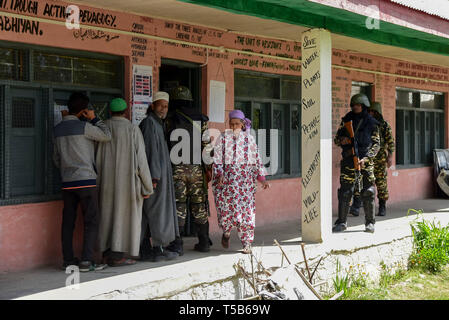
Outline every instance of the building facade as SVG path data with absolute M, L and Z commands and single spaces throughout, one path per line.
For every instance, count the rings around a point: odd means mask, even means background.
M 301 123 L 301 108 L 308 103 L 301 99 L 301 42 L 282 37 L 271 37 L 223 29 L 202 24 L 187 15 L 182 21 L 98 7 L 93 0 L 86 5 L 78 1 L 80 28 L 74 28 L 74 21 L 66 25 L 66 8 L 72 4 L 60 1 L 24 1 L 0 0 L 0 256 L 0 272 L 21 270 L 48 264 L 60 263 L 61 257 L 60 230 L 62 209 L 59 176 L 52 163 L 52 128 L 60 119 L 60 111 L 64 109 L 71 91 L 87 92 L 96 111 L 103 119 L 108 117 L 107 105 L 110 98 L 123 96 L 130 106 L 129 120 L 138 121 L 143 115 L 149 97 L 158 90 L 167 90 L 176 85 L 185 85 L 191 89 L 196 107 L 211 118 L 210 127 L 223 131 L 227 127 L 228 111 L 242 109 L 252 121 L 254 129 L 277 130 L 278 150 L 271 150 L 272 136 L 259 137 L 258 143 L 267 159 L 277 159 L 277 165 L 270 177 L 271 189 L 257 194 L 257 225 L 301 219 L 301 195 L 302 181 L 301 158 L 301 135 L 315 133 Z M 371 99 L 382 103 L 385 118 L 391 125 L 396 141 L 395 166 L 388 171 L 390 203 L 434 196 L 433 149 L 448 148 L 448 130 L 449 65 L 428 58 L 438 53 L 429 53 L 424 63 L 400 55 L 380 54 L 381 50 L 360 50 L 360 44 L 354 49 L 351 42 L 341 41 L 332 51 L 332 127 L 334 135 L 343 115 L 350 110 L 349 101 L 352 94 L 364 91 Z M 337 190 L 339 183 L 340 150 L 334 146 L 332 175 L 333 187 L 333 212 L 337 211 Z M 209 190 L 211 232 L 219 232 L 212 194 Z M 436 20 L 448 27 L 448 20 L 433 16 L 428 27 L 444 34 Z M 396 4 L 396 10 L 421 19 L 425 14 Z M 79 217 L 75 245 L 76 251 L 81 249 L 81 230 Z M 327 5 L 326 1 L 314 1 Z

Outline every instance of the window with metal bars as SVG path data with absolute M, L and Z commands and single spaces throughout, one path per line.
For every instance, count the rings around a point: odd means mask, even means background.
M 77 85 L 112 88 L 120 88 L 122 79 L 118 77 L 121 66 L 120 61 L 114 60 L 99 59 L 80 57 L 68 55 L 57 54 L 35 50 L 33 53 L 33 63 L 34 77 L 35 81 L 62 83 Z
M 256 138 L 263 161 L 269 169 L 269 173 L 275 178 L 286 178 L 301 175 L 301 115 L 300 110 L 301 88 L 301 81 L 300 77 L 235 70 L 234 79 L 234 91 L 235 109 L 242 110 L 251 121 L 256 134 Z M 272 140 L 277 138 L 277 144 Z M 270 132 L 276 135 L 271 136 Z M 277 150 L 273 147 L 277 145 Z
M 361 93 L 365 94 L 371 102 L 373 97 L 372 98 L 373 89 L 372 91 L 373 86 L 371 83 L 365 82 L 356 81 L 352 81 L 351 92 L 351 97 L 356 94 Z
M 61 110 L 65 109 L 70 94 L 75 91 L 83 91 L 88 95 L 96 114 L 103 120 L 110 117 L 107 105 L 112 98 L 122 96 L 123 91 L 122 84 L 123 74 L 121 66 L 123 62 L 120 57 L 108 57 L 104 60 L 102 55 L 86 53 L 79 57 L 72 51 L 32 46 L 6 47 L 7 43 L 0 42 L 0 205 L 7 205 L 54 200 L 60 198 L 60 181 L 59 170 L 54 167 L 52 159 L 53 147 L 53 127 L 61 118 Z
M 7 48 L 0 48 L 0 79 L 25 81 L 29 79 L 28 72 L 28 52 L 27 50 Z
M 396 90 L 396 164 L 405 166 L 422 165 L 431 165 L 433 162 L 433 150 L 436 149 L 444 148 L 444 119 L 445 115 L 444 94 L 439 92 L 434 92 L 397 87 Z

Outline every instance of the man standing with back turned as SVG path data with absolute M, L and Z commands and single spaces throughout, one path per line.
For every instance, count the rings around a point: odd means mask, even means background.
M 100 249 L 109 265 L 114 267 L 135 264 L 135 260 L 126 256 L 139 256 L 143 200 L 153 194 L 153 188 L 151 180 L 151 173 L 146 158 L 144 142 L 141 132 L 137 126 L 131 123 L 126 117 L 127 105 L 124 99 L 114 97 L 109 104 L 112 117 L 104 122 L 111 131 L 112 138 L 111 142 L 99 144 L 96 157 L 99 181 L 99 198 L 101 214 L 100 231 Z
M 111 140 L 111 133 L 104 123 L 96 117 L 93 110 L 88 110 L 89 99 L 85 94 L 77 92 L 71 95 L 68 102 L 68 115 L 63 116 L 62 122 L 55 126 L 54 131 L 55 141 L 53 159 L 55 164 L 60 170 L 62 182 L 62 196 L 64 204 L 62 226 L 62 245 L 64 264 L 63 269 L 70 265 L 78 265 L 81 272 L 100 270 L 106 265 L 95 265 L 94 260 L 94 250 L 97 242 L 99 222 L 96 174 L 95 165 L 95 142 L 105 142 Z M 82 261 L 80 263 L 74 256 L 72 243 L 77 213 L 77 207 L 80 202 L 84 218 L 84 231 Z
M 176 111 L 168 120 L 167 130 L 171 140 L 172 132 L 186 132 L 190 138 L 190 144 L 188 149 L 184 150 L 175 151 L 180 141 L 169 141 L 169 146 L 170 152 L 179 156 L 181 161 L 173 164 L 173 176 L 175 187 L 176 202 L 179 228 L 183 229 L 185 225 L 188 210 L 187 206 L 188 204 L 193 215 L 199 242 L 194 246 L 194 250 L 202 252 L 209 252 L 211 243 L 209 236 L 208 205 L 208 190 L 207 186 L 211 169 L 211 164 L 205 164 L 202 160 L 202 153 L 211 154 L 213 149 L 210 144 L 211 141 L 208 135 L 208 117 L 196 110 L 193 105 L 192 95 L 189 89 L 183 86 L 177 86 L 171 93 L 171 106 Z M 183 250 L 181 246 L 172 243 L 170 247 L 178 252 Z

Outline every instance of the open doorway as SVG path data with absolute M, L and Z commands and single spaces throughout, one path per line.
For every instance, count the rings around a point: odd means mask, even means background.
M 173 88 L 180 85 L 185 86 L 191 90 L 193 101 L 193 106 L 197 112 L 201 112 L 202 108 L 201 97 L 201 67 L 199 64 L 178 60 L 162 58 L 161 66 L 159 72 L 159 90 L 169 92 Z
M 170 93 L 171 89 L 181 85 L 189 88 L 192 94 L 193 102 L 192 106 L 198 113 L 202 112 L 201 93 L 201 65 L 189 62 L 177 60 L 162 58 L 161 65 L 159 72 L 159 90 L 160 90 Z M 193 215 L 191 214 L 189 202 L 187 205 L 188 214 L 186 218 L 184 232 L 183 236 L 196 236 L 196 233 Z M 169 110 L 170 112 L 175 110 Z

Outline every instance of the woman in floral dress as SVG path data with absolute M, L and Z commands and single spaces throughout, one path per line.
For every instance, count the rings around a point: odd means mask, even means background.
M 222 242 L 223 248 L 228 248 L 231 229 L 236 226 L 242 245 L 244 253 L 251 253 L 251 244 L 254 238 L 255 216 L 255 204 L 256 180 L 262 183 L 263 189 L 267 189 L 270 185 L 265 181 L 265 170 L 260 157 L 255 139 L 250 133 L 250 127 L 251 121 L 245 117 L 242 111 L 235 110 L 229 113 L 230 118 L 229 122 L 231 130 L 227 130 L 220 135 L 214 148 L 213 180 L 212 185 L 218 216 L 219 227 L 223 230 Z

